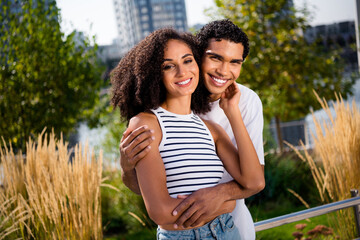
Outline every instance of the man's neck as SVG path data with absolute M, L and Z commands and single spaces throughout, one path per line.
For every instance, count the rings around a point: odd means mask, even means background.
M 213 102 L 219 100 L 221 98 L 221 94 L 211 94 L 210 97 L 210 102 Z

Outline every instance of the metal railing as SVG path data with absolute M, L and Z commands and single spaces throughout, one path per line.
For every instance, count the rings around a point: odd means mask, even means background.
M 318 216 L 336 211 L 342 209 L 352 207 L 354 208 L 355 219 L 356 223 L 358 237 L 360 237 L 360 198 L 358 190 L 351 190 L 351 194 L 352 198 L 336 202 L 331 203 L 316 207 L 296 212 L 265 220 L 261 221 L 255 223 L 255 231 L 260 231 L 280 226 L 286 224 Z

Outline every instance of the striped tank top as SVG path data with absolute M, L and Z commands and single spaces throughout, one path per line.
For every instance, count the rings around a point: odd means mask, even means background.
M 165 166 L 167 188 L 171 197 L 176 198 L 178 194 L 185 195 L 190 194 L 198 189 L 215 186 L 222 177 L 224 170 L 223 164 L 217 155 L 214 142 L 210 131 L 200 117 L 192 113 L 187 115 L 181 115 L 172 113 L 160 107 L 151 111 L 156 115 L 162 131 L 162 139 L 159 145 L 159 150 Z

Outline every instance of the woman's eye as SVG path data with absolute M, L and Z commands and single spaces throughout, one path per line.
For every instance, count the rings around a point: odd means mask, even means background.
M 185 65 L 187 63 L 190 63 L 194 61 L 192 59 L 188 59 L 184 61 Z
M 172 68 L 172 65 L 165 65 L 164 67 L 163 65 L 163 70 L 167 70 Z

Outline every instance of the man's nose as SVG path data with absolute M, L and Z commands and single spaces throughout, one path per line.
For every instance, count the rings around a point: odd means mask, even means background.
M 225 62 L 222 63 L 222 64 L 218 66 L 217 70 L 218 74 L 220 74 L 222 76 L 226 76 L 229 72 L 229 64 Z

